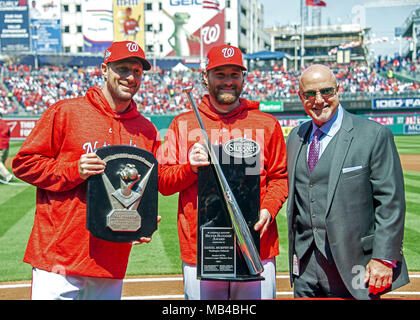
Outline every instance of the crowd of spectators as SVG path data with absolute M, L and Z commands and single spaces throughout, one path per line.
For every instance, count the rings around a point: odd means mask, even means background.
M 84 95 L 87 89 L 92 86 L 102 86 L 102 75 L 99 67 L 76 68 L 72 67 L 44 66 L 38 69 L 22 65 L 5 67 L 2 73 L 4 87 L 0 86 L 1 99 L 0 104 L 0 112 L 7 114 L 18 113 L 12 102 L 13 97 L 28 114 L 38 115 L 57 101 Z M 169 114 L 178 113 L 188 110 L 187 96 L 181 91 L 186 87 L 191 85 L 194 89 L 194 94 L 198 97 L 204 93 L 201 83 L 201 74 L 196 70 L 177 72 L 162 70 L 158 73 L 145 73 L 140 90 L 134 98 L 142 112 L 146 114 Z M 348 65 L 338 65 L 332 62 L 329 66 L 335 73 L 338 80 L 342 85 L 341 94 L 353 98 L 371 97 L 375 95 L 387 96 L 391 94 L 420 93 L 419 84 L 415 81 L 400 81 L 386 73 L 396 62 L 387 61 L 367 66 L 360 63 L 352 63 Z M 286 70 L 276 64 L 271 70 L 263 70 L 255 69 L 247 72 L 243 96 L 251 100 L 266 101 L 285 101 L 298 99 L 298 80 L 301 70 Z M 414 78 L 420 74 L 407 59 L 399 61 L 400 70 L 408 67 Z
M 378 95 L 387 96 L 393 94 L 398 94 L 411 93 L 415 92 L 420 93 L 419 89 L 419 85 L 417 81 L 401 81 L 393 76 L 391 77 L 380 75 L 381 71 L 367 66 L 360 65 L 352 67 L 348 66 L 343 67 L 336 71 L 336 76 L 342 87 L 342 94 L 345 96 L 355 96 L 364 97 L 372 95 Z
M 0 114 L 12 114 L 17 112 L 17 108 L 13 102 L 13 94 L 9 92 L 8 91 L 1 83 L 0 85 Z
M 29 113 L 35 115 L 40 114 L 47 108 L 59 100 L 73 98 L 84 94 L 90 86 L 99 84 L 102 80 L 101 72 L 98 67 L 89 67 L 84 69 L 76 68 L 65 68 L 54 66 L 46 66 L 36 69 L 23 65 L 6 67 L 3 78 L 4 83 L 20 105 Z
M 397 56 L 392 58 L 384 58 L 386 59 L 379 58 L 376 64 L 376 68 L 381 72 L 381 71 L 389 73 L 389 71 L 392 71 L 391 74 L 394 72 L 414 78 L 419 78 L 418 66 L 420 62 L 420 56 L 414 64 L 411 59 L 406 57 Z

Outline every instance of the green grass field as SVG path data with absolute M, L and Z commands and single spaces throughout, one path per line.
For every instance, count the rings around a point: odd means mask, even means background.
M 14 186 L 0 185 L 0 281 L 27 280 L 31 279 L 31 267 L 22 261 L 28 238 L 32 227 L 34 217 L 35 191 L 34 186 Z M 152 243 L 139 245 L 133 248 L 128 266 L 127 275 L 165 274 L 181 274 L 181 264 L 176 222 L 177 204 L 177 195 L 166 197 L 159 195 L 159 213 L 162 217 L 158 230 L 153 236 Z M 420 271 L 420 210 L 420 172 L 404 171 L 407 207 L 404 242 L 404 252 L 407 262 L 410 271 Z M 288 271 L 287 250 L 287 230 L 285 212 L 284 207 L 277 216 L 278 229 L 280 238 L 280 254 L 277 258 L 277 272 Z M 398 136 L 394 137 L 400 154 L 420 154 L 420 136 Z M 10 155 L 15 155 L 22 143 L 17 142 L 11 142 Z

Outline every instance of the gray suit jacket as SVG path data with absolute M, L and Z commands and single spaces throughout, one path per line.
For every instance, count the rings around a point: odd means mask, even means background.
M 331 160 L 327 197 L 326 226 L 328 240 L 335 263 L 344 282 L 350 293 L 357 299 L 369 299 L 368 287 L 363 284 L 365 267 L 371 258 L 397 260 L 397 266 L 394 270 L 392 286 L 387 291 L 395 289 L 409 282 L 407 268 L 402 251 L 405 210 L 405 199 L 403 175 L 399 157 L 394 142 L 392 133 L 388 128 L 377 123 L 351 114 L 344 110 L 342 125 L 338 134 L 335 155 Z M 298 154 L 312 127 L 312 122 L 308 121 L 293 129 L 289 135 L 287 141 L 289 192 L 287 211 L 289 246 L 289 266 L 291 281 L 293 281 L 292 268 L 295 228 L 294 219 L 296 212 L 294 201 L 295 168 Z M 348 168 L 360 167 L 354 170 Z

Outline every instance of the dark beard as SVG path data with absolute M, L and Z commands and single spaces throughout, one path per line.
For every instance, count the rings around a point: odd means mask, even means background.
M 216 96 L 216 100 L 219 104 L 228 105 L 233 104 L 239 97 L 236 92 L 234 94 L 226 93 L 218 93 Z
M 233 104 L 238 100 L 240 95 L 242 91 L 242 86 L 239 88 L 235 86 L 234 89 L 234 93 L 224 93 L 219 90 L 222 88 L 215 88 L 211 86 L 209 86 L 208 90 L 211 95 L 213 95 L 218 103 L 224 105 L 229 105 Z

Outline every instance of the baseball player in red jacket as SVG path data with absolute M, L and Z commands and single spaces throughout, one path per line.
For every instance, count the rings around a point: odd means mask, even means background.
M 264 281 L 242 282 L 197 280 L 196 273 L 197 245 L 197 171 L 199 166 L 209 165 L 208 156 L 203 145 L 202 136 L 193 112 L 184 113 L 176 117 L 171 124 L 165 139 L 161 170 L 159 178 L 160 192 L 166 196 L 179 192 L 178 222 L 178 232 L 183 265 L 184 291 L 186 299 L 272 299 L 276 298 L 275 256 L 279 254 L 279 242 L 275 217 L 288 196 L 285 141 L 279 123 L 273 116 L 259 111 L 259 103 L 240 98 L 244 83 L 246 69 L 243 64 L 241 50 L 232 46 L 224 45 L 211 48 L 208 54 L 208 64 L 202 78 L 208 92 L 202 99 L 198 108 L 212 144 L 223 144 L 232 139 L 243 137 L 254 140 L 261 148 L 260 190 L 261 198 L 259 221 L 254 226 L 255 230 L 260 230 L 260 256 L 264 266 Z
M 104 78 L 104 88 L 93 87 L 88 90 L 84 97 L 61 101 L 50 107 L 45 111 L 15 157 L 13 163 L 13 172 L 19 178 L 37 187 L 35 220 L 23 261 L 33 266 L 32 291 L 32 299 L 120 299 L 124 277 L 132 244 L 126 243 L 109 242 L 93 237 L 86 228 L 86 204 L 87 178 L 92 175 L 104 173 L 105 163 L 94 152 L 96 148 L 111 145 L 131 145 L 147 150 L 155 154 L 160 145 L 160 139 L 156 127 L 138 112 L 136 104 L 132 99 L 139 88 L 144 70 L 149 70 L 151 66 L 138 44 L 130 41 L 113 42 L 105 53 L 104 62 L 101 66 Z M 150 238 L 142 238 L 137 242 L 150 241 Z

